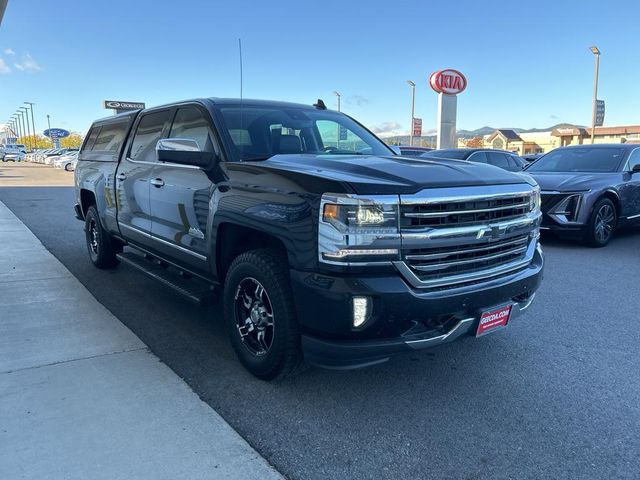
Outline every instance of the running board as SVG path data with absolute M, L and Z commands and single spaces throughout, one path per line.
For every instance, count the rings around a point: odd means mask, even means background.
M 214 286 L 196 277 L 190 277 L 172 267 L 168 267 L 160 262 L 132 252 L 118 253 L 117 258 L 122 262 L 139 270 L 154 279 L 165 285 L 195 304 L 202 305 L 206 303 L 210 303 L 214 298 Z

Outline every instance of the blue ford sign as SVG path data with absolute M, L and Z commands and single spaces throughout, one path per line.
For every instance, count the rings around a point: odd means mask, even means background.
M 70 132 L 66 130 L 58 128 L 51 128 L 49 129 L 48 129 L 43 132 L 45 136 L 51 138 L 51 139 L 64 138 L 69 136 Z

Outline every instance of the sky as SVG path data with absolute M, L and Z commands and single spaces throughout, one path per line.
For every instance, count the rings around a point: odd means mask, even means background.
M 310 104 L 321 97 L 330 108 L 336 108 L 335 90 L 341 93 L 342 110 L 382 135 L 409 132 L 411 91 L 406 80 L 416 81 L 415 116 L 423 119 L 423 132 L 436 127 L 437 95 L 427 84 L 431 72 L 450 67 L 465 73 L 469 86 L 458 98 L 457 129 L 473 129 L 485 126 L 499 127 L 544 128 L 561 122 L 590 125 L 593 89 L 594 57 L 588 47 L 596 45 L 601 49 L 599 97 L 607 102 L 605 125 L 640 124 L 640 95 L 638 91 L 640 34 L 640 2 L 634 1 L 440 1 L 281 0 L 275 1 L 163 0 L 10 0 L 0 28 L 0 125 L 26 101 L 35 102 L 36 131 L 43 132 L 50 114 L 51 126 L 85 133 L 93 120 L 111 114 L 101 106 L 105 99 L 145 102 L 149 106 L 196 97 L 239 97 L 240 89 L 238 38 L 242 39 L 245 98 L 275 99 Z

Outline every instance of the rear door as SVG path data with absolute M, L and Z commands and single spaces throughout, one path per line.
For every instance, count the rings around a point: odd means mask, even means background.
M 158 140 L 167 134 L 170 124 L 171 116 L 173 109 L 155 110 L 142 114 L 136 124 L 116 173 L 116 199 L 118 207 L 117 218 L 121 234 L 131 241 L 145 245 L 149 244 L 151 233 L 151 218 L 149 192 L 150 180 L 156 161 L 155 148 Z
M 510 171 L 514 169 L 514 168 L 511 164 L 507 154 L 500 152 L 486 152 L 489 164 L 496 166 L 505 170 L 509 170 Z
M 207 227 L 210 200 L 215 186 L 212 181 L 200 167 L 163 162 L 159 162 L 154 166 L 150 190 L 150 200 L 152 219 L 152 232 L 155 249 L 164 256 L 178 261 L 179 263 L 197 270 L 206 270 L 208 232 Z M 220 152 L 216 141 L 208 112 L 198 104 L 178 106 L 167 138 L 179 138 L 196 140 L 200 151 Z

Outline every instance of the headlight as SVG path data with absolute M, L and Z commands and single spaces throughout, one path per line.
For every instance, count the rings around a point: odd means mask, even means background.
M 366 197 L 353 195 L 325 194 L 322 198 L 320 209 L 319 228 L 319 258 L 320 262 L 344 265 L 364 265 L 385 263 L 399 258 L 400 238 L 398 227 L 398 217 L 399 199 L 397 195 L 387 195 Z
M 392 211 L 388 207 L 385 211 L 384 205 L 372 205 L 358 204 L 350 205 L 330 203 L 325 203 L 323 207 L 323 221 L 331 224 L 340 229 L 347 229 L 350 227 L 367 227 L 371 226 L 384 227 L 397 227 L 397 215 L 395 207 Z
M 541 207 L 541 197 L 540 190 L 541 189 L 538 188 L 534 189 L 532 194 L 530 198 L 530 210 L 533 211 L 540 211 Z

